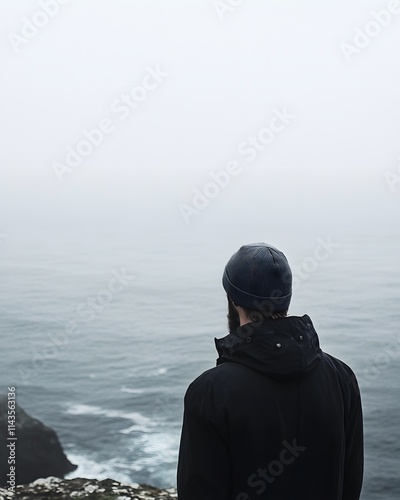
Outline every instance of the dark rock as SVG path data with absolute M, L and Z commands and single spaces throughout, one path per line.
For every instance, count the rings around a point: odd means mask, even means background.
M 16 427 L 15 431 L 16 443 L 16 484 L 26 484 L 41 478 L 51 476 L 62 478 L 69 473 L 76 470 L 77 466 L 72 464 L 65 455 L 55 431 L 45 425 L 38 420 L 28 415 L 23 409 L 16 405 Z M 9 449 L 7 445 L 8 427 L 7 416 L 7 396 L 0 394 L 0 472 L 0 487 L 8 487 L 6 474 L 10 467 L 8 463 Z
M 46 479 L 39 479 L 30 485 L 20 486 L 16 488 L 14 498 L 10 491 L 0 489 L 0 500 L 6 500 L 16 498 L 20 500 L 49 500 L 53 499 L 60 500 L 82 499 L 99 500 L 177 500 L 177 494 L 175 489 L 162 490 L 146 485 L 132 484 L 128 485 L 120 483 L 110 479 L 101 481 L 81 478 L 66 480 L 62 480 L 55 478 L 48 478 Z

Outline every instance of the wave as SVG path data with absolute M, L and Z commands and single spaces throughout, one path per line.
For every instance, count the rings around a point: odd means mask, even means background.
M 100 480 L 112 478 L 117 481 L 125 484 L 129 484 L 135 487 L 138 487 L 137 483 L 133 483 L 129 473 L 129 467 L 125 464 L 120 464 L 115 458 L 105 463 L 100 463 L 80 454 L 68 453 L 68 457 L 70 461 L 79 466 L 76 470 L 66 476 L 67 479 L 82 477 L 90 479 L 96 479 Z M 126 469 L 128 472 L 122 472 L 121 469 Z
M 143 389 L 133 389 L 128 387 L 122 386 L 120 390 L 120 391 L 124 393 L 135 394 L 140 394 L 149 393 L 150 391 Z
M 160 368 L 146 372 L 141 368 L 133 368 L 129 370 L 128 375 L 134 378 L 144 378 L 157 377 L 165 374 L 170 370 L 166 367 L 160 367 Z
M 136 481 L 143 482 L 143 478 L 151 474 L 154 486 L 163 487 L 175 486 L 179 439 L 178 435 L 156 433 L 158 434 L 142 435 L 131 443 L 131 449 L 135 451 L 131 460 L 122 458 L 113 458 L 104 462 L 104 458 L 99 460 L 95 460 L 83 452 L 65 450 L 70 461 L 79 466 L 76 470 L 67 475 L 67 479 L 82 477 L 101 480 L 111 478 L 119 482 L 132 485 L 138 487 Z
M 130 420 L 136 425 L 141 426 L 155 426 L 156 422 L 138 412 L 133 412 L 127 413 L 122 411 L 109 409 L 105 409 L 98 406 L 82 404 L 72 404 L 66 411 L 67 414 L 72 415 L 91 415 L 104 416 L 110 418 L 119 418 L 123 419 Z

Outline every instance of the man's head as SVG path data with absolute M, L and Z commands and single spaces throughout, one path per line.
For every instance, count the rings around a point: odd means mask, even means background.
M 262 318 L 275 318 L 287 315 L 292 293 L 292 275 L 290 267 L 284 254 L 273 246 L 263 243 L 256 243 L 242 246 L 230 259 L 225 268 L 222 281 L 228 297 L 228 319 L 230 332 L 244 322 L 243 315 L 250 321 L 256 321 Z

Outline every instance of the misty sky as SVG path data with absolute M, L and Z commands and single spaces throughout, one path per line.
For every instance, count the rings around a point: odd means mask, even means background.
M 376 14 L 389 7 L 390 1 L 220 0 L 74 0 L 54 6 L 55 0 L 0 0 L 1 98 L 0 233 L 15 234 L 32 231 L 109 230 L 195 233 L 212 229 L 281 227 L 288 231 L 310 230 L 317 234 L 329 234 L 339 227 L 355 232 L 396 231 L 400 200 L 400 182 L 390 189 L 385 173 L 399 174 L 400 5 L 397 14 Z M 215 174 L 229 167 L 236 172 L 222 177 L 230 183 L 216 195 L 211 186 L 206 189 L 214 196 L 184 220 L 181 206 L 191 207 L 197 190 L 202 192 Z M 98 143 L 76 167 L 66 165 L 68 147 L 74 149 L 100 122 L 108 132 L 92 136 Z M 60 178 L 55 171 L 54 163 L 68 167 Z M 54 17 L 42 15 L 44 3 Z M 32 20 L 44 26 L 35 29 Z

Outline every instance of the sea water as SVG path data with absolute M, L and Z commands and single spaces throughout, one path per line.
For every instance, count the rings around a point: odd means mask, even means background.
M 176 469 L 185 390 L 190 382 L 203 371 L 215 365 L 214 337 L 226 336 L 226 299 L 221 284 L 223 266 L 237 247 L 238 239 L 182 238 L 123 238 L 110 234 L 86 236 L 71 234 L 10 238 L 0 247 L 1 393 L 10 385 L 16 386 L 18 403 L 30 414 L 56 430 L 69 459 L 80 467 L 70 477 L 108 478 L 167 487 L 176 485 Z M 365 433 L 365 476 L 362 500 L 393 500 L 400 497 L 399 365 L 400 355 L 400 279 L 398 259 L 400 244 L 394 236 L 375 238 L 370 235 L 349 235 L 336 238 L 337 245 L 331 252 L 315 253 L 319 239 L 303 241 L 286 239 L 284 248 L 297 277 L 290 314 L 309 314 L 319 335 L 322 349 L 350 364 L 357 375 L 363 398 Z

